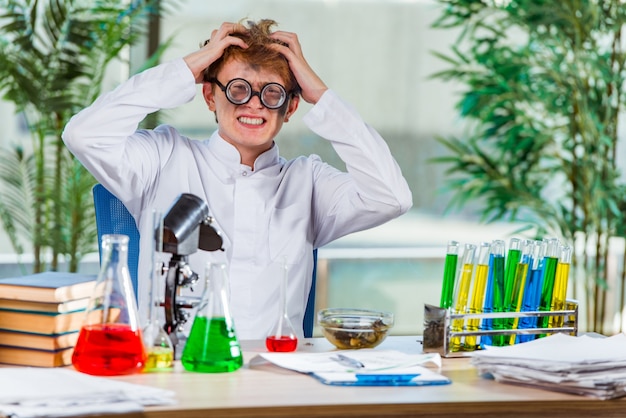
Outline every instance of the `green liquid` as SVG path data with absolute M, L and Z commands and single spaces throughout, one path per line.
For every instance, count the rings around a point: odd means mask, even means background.
M 184 368 L 189 371 L 209 373 L 230 372 L 239 369 L 243 364 L 243 356 L 233 328 L 227 325 L 225 318 L 209 318 L 197 316 L 194 320 L 189 337 L 185 345 L 181 359 Z
M 513 302 L 515 296 L 514 294 L 515 278 L 516 274 L 517 266 L 520 261 L 521 257 L 521 251 L 517 249 L 510 249 L 507 255 L 506 261 L 505 274 L 505 291 L 504 308 L 508 311 Z
M 440 303 L 440 307 L 447 309 L 453 305 L 455 279 L 458 256 L 457 254 L 447 254 L 445 259 L 443 283 Z
M 505 304 L 505 262 L 504 257 L 498 256 L 493 258 L 493 312 L 505 312 L 506 307 Z M 506 329 L 506 319 L 493 319 L 492 325 L 492 329 L 497 330 Z M 499 346 L 505 345 L 505 340 L 503 335 L 492 335 L 492 345 Z
M 552 257 L 545 257 L 544 262 L 544 269 L 543 282 L 541 294 L 539 310 L 542 311 L 550 311 L 554 286 L 555 284 L 556 270 L 558 263 L 558 258 Z M 541 317 L 539 320 L 540 327 L 545 328 L 549 327 L 549 317 Z M 545 334 L 541 334 L 541 336 L 545 336 Z

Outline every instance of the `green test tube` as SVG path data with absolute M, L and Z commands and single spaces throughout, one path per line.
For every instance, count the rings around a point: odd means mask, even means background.
M 520 312 L 522 307 L 522 303 L 529 274 L 529 266 L 534 248 L 534 240 L 524 240 L 521 245 L 521 256 L 515 270 L 512 297 L 508 309 L 509 312 Z M 519 318 L 509 318 L 509 329 L 517 329 L 519 322 Z M 516 335 L 512 334 L 510 337 L 509 344 L 514 344 L 516 340 Z
M 457 269 L 459 245 L 458 241 L 449 241 L 447 245 L 446 258 L 445 257 L 443 280 L 440 303 L 440 307 L 445 309 L 449 308 L 453 305 L 454 297 L 455 280 Z
M 508 249 L 505 263 L 505 301 L 504 299 L 505 309 L 508 311 L 512 304 L 514 297 L 515 277 L 518 264 L 520 262 L 522 251 L 522 245 L 526 242 L 516 238 L 511 238 Z
M 559 240 L 555 238 L 548 240 L 546 252 L 546 256 L 544 258 L 544 265 L 542 285 L 539 309 L 541 311 L 549 311 L 551 308 L 557 267 L 559 260 L 559 253 L 560 247 Z M 549 326 L 549 317 L 540 317 L 538 323 L 542 329 Z M 545 334 L 541 334 L 541 336 L 545 336 Z

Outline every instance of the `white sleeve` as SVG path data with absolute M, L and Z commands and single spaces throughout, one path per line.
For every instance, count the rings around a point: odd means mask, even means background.
M 196 85 L 193 75 L 182 58 L 149 69 L 132 77 L 112 91 L 99 97 L 94 103 L 77 114 L 67 123 L 62 137 L 67 147 L 96 178 L 100 182 L 106 185 L 124 183 L 127 191 L 131 193 L 141 190 L 143 183 L 154 176 L 159 164 L 159 153 L 164 151 L 157 148 L 154 139 L 171 133 L 172 129 L 167 127 L 161 127 L 154 131 L 138 130 L 138 125 L 148 114 L 161 109 L 174 108 L 192 100 L 196 93 Z
M 318 163 L 314 186 L 315 222 L 318 239 L 317 246 L 321 246 L 339 237 L 349 233 L 379 225 L 404 213 L 412 206 L 412 195 L 407 183 L 403 176 L 384 139 L 370 126 L 365 123 L 354 109 L 341 100 L 333 91 L 328 90 L 304 118 L 304 122 L 316 134 L 328 140 L 346 165 L 347 173 L 343 173 L 323 163 Z

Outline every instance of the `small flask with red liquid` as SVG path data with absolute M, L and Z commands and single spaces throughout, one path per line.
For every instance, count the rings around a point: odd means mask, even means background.
M 297 337 L 288 315 L 287 308 L 287 291 L 288 271 L 286 259 L 284 259 L 282 265 L 282 272 L 280 280 L 280 290 L 278 316 L 276 323 L 266 338 L 266 346 L 269 351 L 274 352 L 291 352 L 296 350 L 298 341 Z
M 101 268 L 94 293 L 91 297 L 72 357 L 72 363 L 75 369 L 81 372 L 93 375 L 107 376 L 131 374 L 142 371 L 147 360 L 138 315 L 138 311 L 127 262 L 129 237 L 125 235 L 109 234 L 102 237 L 102 255 Z

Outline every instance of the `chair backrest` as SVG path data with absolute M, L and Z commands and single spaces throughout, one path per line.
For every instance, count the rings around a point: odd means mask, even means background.
M 102 235 L 109 234 L 122 234 L 129 235 L 128 264 L 135 295 L 138 295 L 138 284 L 137 273 L 139 257 L 139 233 L 134 219 L 122 202 L 99 183 L 93 187 L 93 194 L 97 227 L 100 256 L 102 255 L 101 240 Z M 313 251 L 314 261 L 311 290 L 308 299 L 303 322 L 304 337 L 312 337 L 315 320 L 315 297 L 317 262 L 317 249 Z
M 97 228 L 100 259 L 102 258 L 102 236 L 106 234 L 121 234 L 129 236 L 128 255 L 128 265 L 134 291 L 137 298 L 138 296 L 138 277 L 137 277 L 139 250 L 139 233 L 134 219 L 122 202 L 105 188 L 100 184 L 96 184 L 92 190 L 93 195 Z
M 303 322 L 303 329 L 305 338 L 309 338 L 313 336 L 313 331 L 315 320 L 315 302 L 316 284 L 317 262 L 317 254 L 318 250 L 314 248 L 313 255 L 314 262 L 313 266 L 312 281 L 304 317 Z

